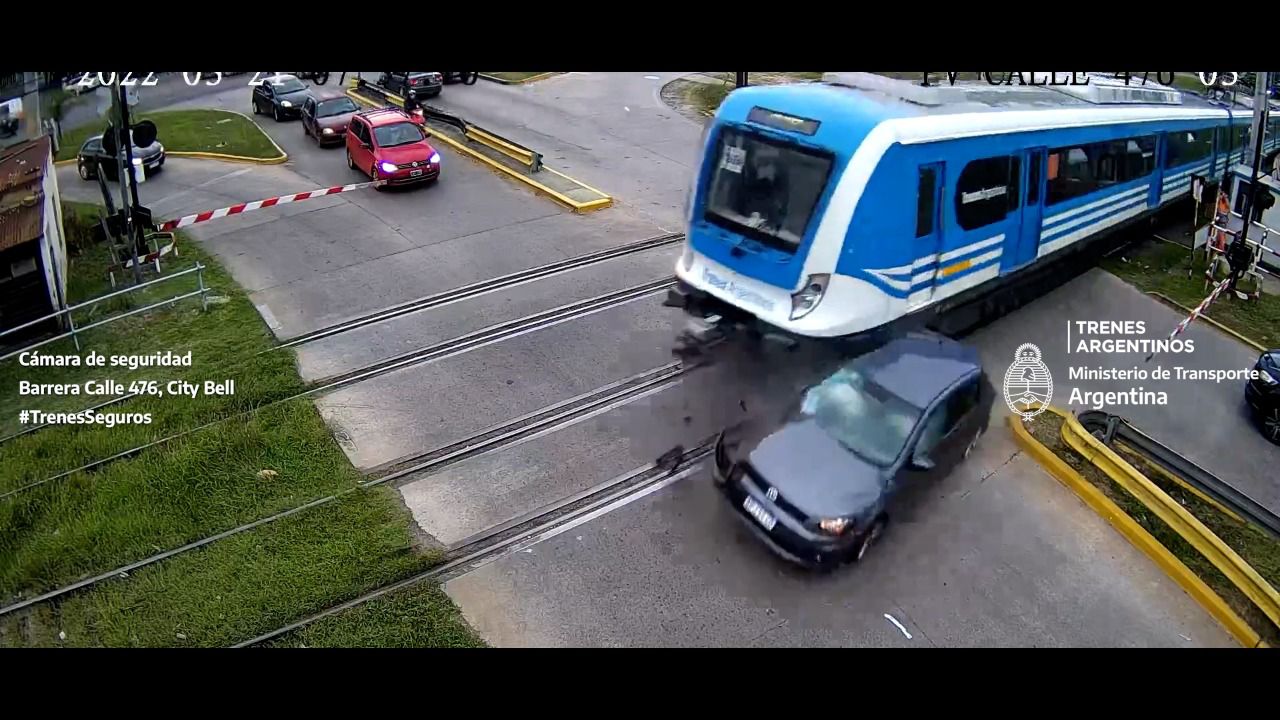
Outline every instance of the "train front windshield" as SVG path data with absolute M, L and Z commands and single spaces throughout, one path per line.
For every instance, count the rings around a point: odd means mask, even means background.
M 832 169 L 833 157 L 815 150 L 785 143 L 732 128 L 724 128 L 720 134 L 716 158 L 706 196 L 704 216 L 706 220 L 780 250 L 794 252 L 801 242 Z

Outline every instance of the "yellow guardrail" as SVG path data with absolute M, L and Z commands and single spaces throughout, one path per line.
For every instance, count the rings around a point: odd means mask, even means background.
M 1073 415 L 1065 415 L 1061 431 L 1063 440 L 1074 450 L 1105 473 L 1187 541 L 1217 568 L 1253 602 L 1275 625 L 1280 626 L 1280 594 L 1249 564 L 1198 519 L 1144 475 L 1086 430 Z
M 1050 474 L 1075 493 L 1082 501 L 1120 533 L 1136 548 L 1145 554 L 1169 577 L 1181 587 L 1214 618 L 1245 648 L 1265 648 L 1270 646 L 1222 598 L 1165 546 L 1113 501 L 1054 452 L 1034 438 L 1017 415 L 1010 415 L 1007 420 L 1016 443 Z M 1071 417 L 1069 413 L 1050 406 L 1047 411 L 1066 419 Z

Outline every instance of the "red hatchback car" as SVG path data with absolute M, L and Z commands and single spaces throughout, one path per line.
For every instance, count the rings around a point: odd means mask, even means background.
M 348 167 L 365 172 L 375 180 L 386 180 L 390 184 L 404 184 L 437 180 L 440 173 L 441 157 L 428 141 L 419 119 L 393 107 L 360 112 L 353 116 L 345 140 Z

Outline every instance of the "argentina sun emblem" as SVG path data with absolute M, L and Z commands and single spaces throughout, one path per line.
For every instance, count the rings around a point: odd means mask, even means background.
M 1026 343 L 1019 346 L 1015 352 L 1015 358 L 1005 375 L 1003 385 L 1004 398 L 1011 411 L 1028 420 L 1043 412 L 1051 401 L 1053 389 L 1052 377 L 1048 368 L 1043 362 L 1040 349 L 1034 344 Z

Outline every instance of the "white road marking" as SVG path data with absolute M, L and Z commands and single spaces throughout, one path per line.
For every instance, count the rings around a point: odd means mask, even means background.
M 887 613 L 883 615 L 887 619 L 901 631 L 908 640 L 912 639 L 912 635 L 907 630 L 898 620 L 891 615 Z
M 657 80 L 662 79 L 658 76 L 654 75 L 646 75 L 645 74 L 644 79 L 649 80 Z
M 630 108 L 628 106 L 624 106 L 624 110 L 628 112 L 630 112 Z

